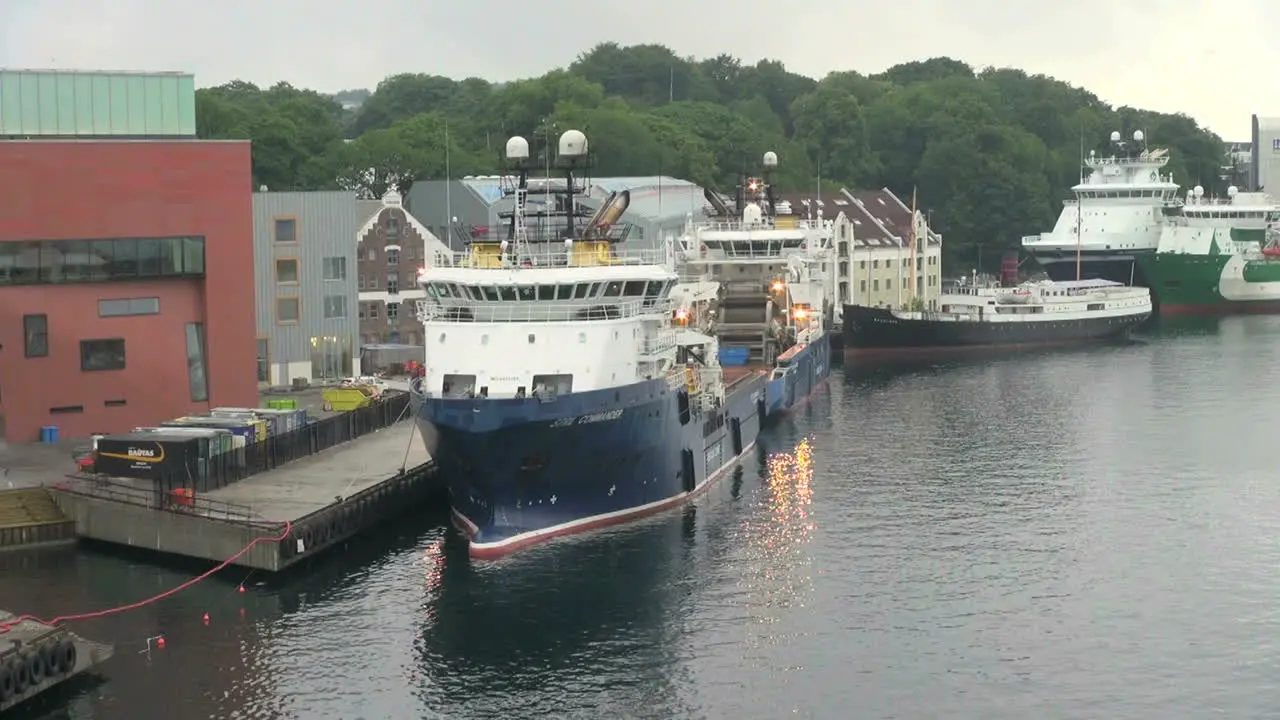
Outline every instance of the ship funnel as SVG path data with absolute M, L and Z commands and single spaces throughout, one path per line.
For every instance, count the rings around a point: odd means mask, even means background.
M 1001 283 L 1002 287 L 1015 287 L 1018 283 L 1018 276 L 1020 264 L 1018 253 L 1008 253 L 1003 256 L 1001 266 Z

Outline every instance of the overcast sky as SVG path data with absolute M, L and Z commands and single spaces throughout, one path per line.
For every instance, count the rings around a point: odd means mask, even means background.
M 751 63 L 762 57 L 781 59 L 793 71 L 819 77 L 832 70 L 878 71 L 900 62 L 945 54 L 976 65 L 1013 66 L 1057 77 L 1092 90 L 1111 103 L 1188 113 L 1229 140 L 1248 140 L 1250 114 L 1280 115 L 1280 99 L 1262 68 L 1280 66 L 1280 44 L 1273 39 L 1280 26 L 1280 3 L 1261 0 L 1076 0 L 1066 3 L 1019 0 L 898 0 L 894 2 L 777 0 L 651 0 L 615 3 L 579 0 L 377 0 L 369 1 L 305 0 L 0 0 L 0 67 L 193 71 L 200 87 L 241 78 L 265 85 L 280 80 L 325 91 L 374 86 L 386 75 L 407 71 L 496 80 L 532 76 L 571 62 L 579 52 L 599 42 L 663 43 L 682 54 L 703 57 L 729 52 Z

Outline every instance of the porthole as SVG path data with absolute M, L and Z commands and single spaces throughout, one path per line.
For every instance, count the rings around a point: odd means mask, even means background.
M 586 333 L 580 332 L 578 335 L 578 340 L 580 344 L 584 344 L 587 342 L 587 338 Z
M 441 333 L 438 340 L 441 344 L 445 343 L 446 339 L 446 335 L 445 333 Z
M 535 334 L 529 334 L 527 337 L 527 342 L 530 344 L 536 343 L 535 342 L 536 337 Z
M 486 346 L 489 342 L 489 335 L 485 334 L 481 336 L 481 344 Z

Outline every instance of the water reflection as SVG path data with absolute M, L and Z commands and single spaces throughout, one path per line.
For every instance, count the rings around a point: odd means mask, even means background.
M 647 706 L 663 717 L 683 714 L 669 680 L 679 661 L 672 652 L 690 576 L 682 540 L 687 531 L 687 514 L 666 514 L 617 530 L 563 539 L 493 563 L 472 563 L 467 556 L 465 544 L 454 535 L 438 549 L 427 551 L 417 647 L 423 674 L 415 691 L 424 707 L 463 716 L 539 717 L 572 715 L 576 711 L 604 714 Z

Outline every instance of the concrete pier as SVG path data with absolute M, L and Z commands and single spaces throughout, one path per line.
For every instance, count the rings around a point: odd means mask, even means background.
M 32 621 L 23 621 L 5 632 L 0 632 L 0 713 L 41 693 L 64 681 L 88 670 L 110 658 L 114 652 L 112 646 L 83 639 L 62 627 L 51 627 Z M 17 616 L 0 610 L 0 623 L 11 622 Z
M 24 488 L 9 490 L 0 490 L 0 550 L 13 549 L 61 543 L 74 543 L 76 539 L 74 524 L 66 518 L 55 504 L 45 488 Z
M 180 503 L 160 494 L 149 481 L 93 477 L 73 477 L 51 488 L 56 503 L 74 524 L 79 537 L 222 563 L 255 541 L 263 538 L 234 564 L 271 572 L 283 570 L 393 516 L 444 492 L 412 421 L 401 421 L 381 430 Z M 287 523 L 293 525 L 288 539 L 278 543 L 265 540 L 282 536 Z

